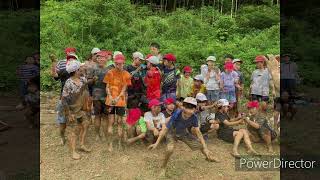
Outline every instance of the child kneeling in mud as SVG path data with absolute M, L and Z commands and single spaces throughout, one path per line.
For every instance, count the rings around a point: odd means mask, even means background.
M 253 142 L 260 142 L 262 141 L 266 143 L 269 152 L 273 152 L 273 150 L 271 142 L 275 139 L 277 135 L 275 131 L 270 127 L 267 120 L 263 115 L 259 114 L 259 102 L 257 101 L 249 101 L 247 105 L 249 112 L 249 117 L 245 118 L 245 120 L 247 124 L 248 129 L 250 138 Z
M 197 118 L 195 114 L 197 103 L 196 99 L 191 97 L 186 97 L 183 102 L 183 106 L 181 110 L 175 111 L 170 120 L 162 129 L 160 133 L 159 137 L 156 142 L 148 147 L 150 149 L 154 149 L 158 146 L 161 141 L 167 133 L 166 139 L 167 137 L 167 146 L 164 161 L 163 160 L 161 175 L 165 175 L 166 169 L 167 164 L 171 155 L 173 154 L 175 146 L 177 139 L 183 142 L 187 145 L 193 150 L 200 150 L 204 155 L 208 161 L 213 161 L 218 162 L 218 160 L 212 156 L 212 152 L 208 148 L 202 135 L 200 131 Z M 196 132 L 197 138 L 195 138 L 189 130 L 190 128 L 192 132 Z

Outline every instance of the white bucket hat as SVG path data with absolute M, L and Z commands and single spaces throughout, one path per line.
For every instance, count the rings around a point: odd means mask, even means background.
M 139 58 L 140 60 L 144 60 L 144 57 L 142 53 L 140 52 L 134 52 L 133 54 L 133 58 Z
M 229 104 L 228 100 L 224 99 L 220 99 L 218 102 L 218 106 L 229 106 Z
M 193 78 L 196 80 L 199 80 L 204 81 L 204 79 L 202 75 L 197 75 Z
M 156 56 L 151 56 L 147 59 L 145 60 L 149 61 L 151 64 L 158 65 L 160 63 L 160 59 Z
M 92 55 L 97 53 L 100 52 L 100 49 L 96 47 L 92 49 L 91 53 Z
M 195 98 L 191 97 L 186 97 L 183 102 L 191 104 L 197 106 L 197 102 Z
M 81 62 L 76 60 L 70 60 L 72 61 L 68 61 L 66 65 L 66 70 L 69 74 L 70 73 L 77 71 L 79 68 L 80 70 Z
M 207 61 L 211 61 L 215 62 L 216 61 L 216 57 L 214 56 L 210 56 L 205 60 Z
M 201 93 L 197 93 L 196 98 L 196 100 L 203 101 L 207 101 L 207 96 L 206 98 L 205 94 Z

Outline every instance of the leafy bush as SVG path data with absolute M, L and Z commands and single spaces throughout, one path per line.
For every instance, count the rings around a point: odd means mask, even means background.
M 166 13 L 152 12 L 148 7 L 132 5 L 128 0 L 88 0 L 64 2 L 58 2 L 51 0 L 43 2 L 41 10 L 41 30 L 40 34 L 41 42 L 41 53 L 42 61 L 41 68 L 42 72 L 41 81 L 42 90 L 57 90 L 58 83 L 53 81 L 49 76 L 50 61 L 48 57 L 50 53 L 56 54 L 60 59 L 64 58 L 63 49 L 67 46 L 73 46 L 77 47 L 79 58 L 83 61 L 93 47 L 97 47 L 105 49 L 122 51 L 126 56 L 130 64 L 131 54 L 135 51 L 140 51 L 145 54 L 149 54 L 149 43 L 156 41 L 161 45 L 161 53 L 173 52 L 177 57 L 177 65 L 181 68 L 186 65 L 191 65 L 195 70 L 194 74 L 199 73 L 199 67 L 205 62 L 205 58 L 210 55 L 216 55 L 219 59 L 217 63 L 221 64 L 223 55 L 227 53 L 232 53 L 235 57 L 243 59 L 245 63 L 243 67 L 244 71 L 248 71 L 245 76 L 250 77 L 250 71 L 255 68 L 252 61 L 256 55 L 271 53 L 278 54 L 280 50 L 279 46 L 279 19 L 271 18 L 271 22 L 262 27 L 258 26 L 251 26 L 252 14 L 260 13 L 264 15 L 271 9 L 276 13 L 269 15 L 273 17 L 279 14 L 279 8 L 275 6 L 270 7 L 262 6 L 253 6 L 258 9 L 253 12 L 243 7 L 236 18 L 230 18 L 229 14 L 225 15 L 218 12 L 211 7 L 204 7 L 192 10 L 178 9 L 170 13 Z M 241 25 L 241 21 L 246 21 L 250 19 L 246 25 Z M 240 19 L 243 15 L 246 19 Z

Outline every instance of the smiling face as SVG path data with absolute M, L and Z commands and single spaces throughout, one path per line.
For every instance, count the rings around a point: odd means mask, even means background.
M 184 116 L 187 118 L 189 118 L 194 114 L 196 110 L 196 106 L 188 103 L 183 103 L 182 109 L 183 111 Z
M 234 69 L 236 70 L 240 70 L 241 68 L 241 63 L 239 62 L 235 62 L 234 65 Z
M 135 66 L 140 66 L 141 65 L 141 61 L 140 58 L 136 57 L 137 58 L 133 58 L 133 64 L 137 65 Z
M 99 56 L 97 58 L 97 62 L 99 66 L 100 67 L 104 67 L 106 63 L 107 59 L 107 57 Z
M 258 113 L 258 109 L 256 108 L 249 108 L 249 113 L 252 115 L 256 115 Z

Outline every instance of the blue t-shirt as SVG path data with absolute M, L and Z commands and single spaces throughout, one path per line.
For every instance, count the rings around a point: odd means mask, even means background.
M 177 137 L 185 136 L 189 134 L 188 131 L 189 128 L 194 127 L 198 127 L 198 121 L 196 115 L 193 114 L 191 117 L 186 120 L 187 119 L 183 119 L 182 114 L 182 110 L 176 110 L 172 115 L 172 116 L 169 121 L 166 125 L 170 132 L 172 132 L 171 130 L 175 129 L 175 133 Z

